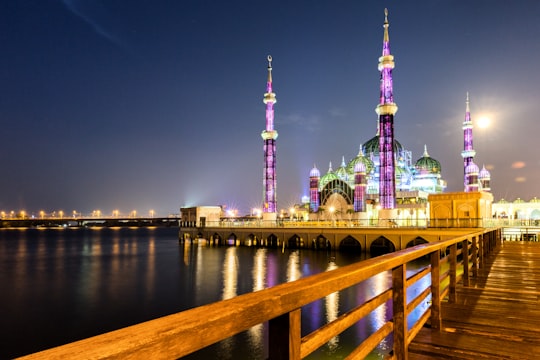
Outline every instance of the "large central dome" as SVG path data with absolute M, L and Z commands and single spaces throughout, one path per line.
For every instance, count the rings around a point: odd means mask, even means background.
M 365 143 L 363 146 L 363 153 L 364 153 L 366 157 L 370 157 L 373 153 L 374 156 L 379 156 L 379 140 L 380 136 L 376 135 Z M 403 149 L 402 145 L 396 140 L 398 139 L 394 139 L 394 154 L 400 154 Z

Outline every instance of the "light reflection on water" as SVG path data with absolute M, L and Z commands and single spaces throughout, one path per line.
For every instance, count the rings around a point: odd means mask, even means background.
M 298 279 L 302 277 L 331 270 L 361 260 L 361 257 L 343 254 L 309 251 L 237 247 L 208 247 L 179 243 L 177 229 L 157 228 L 125 228 L 97 229 L 34 229 L 20 230 L 0 229 L 0 295 L 0 337 L 5 345 L 0 348 L 0 359 L 22 355 L 191 308 Z M 350 310 L 358 301 L 368 299 L 387 288 L 391 281 L 391 274 L 382 274 L 359 285 L 316 301 L 302 309 L 302 334 L 307 334 Z M 260 324 L 241 334 L 188 357 L 192 359 L 216 358 L 216 352 L 224 359 L 266 359 L 269 351 L 262 344 L 266 343 L 268 336 L 267 324 Z M 341 358 L 356 344 L 382 325 L 391 315 L 391 304 L 386 304 L 335 338 L 309 358 Z M 424 289 L 420 287 L 410 290 L 409 299 Z M 390 342 L 381 345 L 380 350 L 387 351 L 392 346 Z

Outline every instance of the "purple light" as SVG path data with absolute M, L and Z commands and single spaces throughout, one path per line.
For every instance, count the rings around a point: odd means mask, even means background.
M 462 156 L 464 160 L 464 191 L 467 192 L 476 191 L 478 188 L 478 178 L 473 176 L 466 170 L 474 164 L 473 160 L 476 152 L 473 147 L 473 125 L 471 119 L 470 112 L 469 99 L 469 95 L 467 92 L 466 105 L 465 120 L 463 124 L 464 138 L 464 149 L 462 152 Z
M 277 206 L 276 195 L 276 147 L 276 141 L 278 134 L 274 129 L 274 111 L 273 107 L 276 101 L 275 95 L 272 91 L 272 57 L 268 55 L 268 79 L 263 101 L 266 105 L 266 128 L 261 135 L 264 141 L 264 167 L 263 184 L 264 188 L 263 201 L 263 212 L 268 213 L 276 213 Z
M 366 182 L 365 176 L 365 172 L 355 172 L 355 181 L 354 200 L 354 204 L 353 204 L 355 212 L 363 212 L 366 210 L 365 207 Z
M 319 185 L 319 177 L 315 176 L 311 177 L 310 178 L 310 210 L 313 212 L 317 212 L 319 208 L 319 204 L 320 204 L 318 187 Z
M 390 53 L 390 47 L 388 31 L 388 12 L 385 8 L 385 15 L 383 45 L 382 55 L 379 59 L 379 63 L 378 68 L 381 73 L 380 88 L 380 102 L 376 112 L 379 114 L 379 153 L 380 157 L 379 178 L 379 202 L 382 209 L 395 209 L 395 183 L 394 150 L 393 146 L 394 142 L 393 118 L 397 108 L 393 101 L 393 89 L 392 70 L 394 67 L 393 57 Z

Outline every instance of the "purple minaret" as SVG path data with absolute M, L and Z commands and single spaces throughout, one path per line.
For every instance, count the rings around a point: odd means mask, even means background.
M 474 191 L 478 189 L 478 184 L 474 184 L 470 181 L 477 181 L 477 179 L 469 175 L 472 175 L 467 171 L 473 168 L 471 165 L 474 164 L 473 160 L 476 152 L 473 148 L 473 125 L 470 114 L 469 99 L 469 95 L 467 91 L 466 104 L 466 108 L 465 119 L 463 124 L 464 140 L 464 149 L 461 153 L 464 160 L 464 191 L 469 192 Z
M 320 172 L 314 164 L 314 166 L 310 172 L 310 211 L 315 212 L 317 212 L 319 208 L 320 203 L 319 194 L 319 190 Z
M 355 186 L 354 189 L 354 202 L 353 204 L 355 212 L 364 212 L 366 209 L 365 205 L 366 189 L 367 185 L 366 180 L 366 168 L 365 163 L 359 162 L 355 164 L 354 169 Z
M 276 185 L 276 141 L 278 134 L 274 127 L 274 111 L 273 107 L 276 102 L 275 94 L 272 90 L 272 58 L 269 54 L 268 58 L 268 76 L 266 88 L 266 92 L 262 101 L 266 104 L 266 129 L 262 131 L 261 136 L 264 141 L 264 169 L 263 184 L 264 188 L 263 201 L 263 218 L 268 219 L 275 219 L 277 206 Z
M 394 116 L 398 109 L 393 98 L 393 89 L 392 70 L 395 65 L 393 56 L 390 52 L 390 45 L 388 31 L 388 10 L 385 9 L 384 33 L 382 55 L 379 59 L 378 69 L 381 73 L 380 80 L 380 101 L 375 110 L 379 117 L 379 152 L 380 156 L 379 181 L 379 202 L 382 209 L 395 209 L 395 190 L 394 145 Z

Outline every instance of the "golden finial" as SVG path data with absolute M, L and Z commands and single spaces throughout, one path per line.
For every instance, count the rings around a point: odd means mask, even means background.
M 268 63 L 268 67 L 270 68 L 272 67 L 271 64 L 272 60 L 272 56 L 270 55 L 267 56 Z
M 388 9 L 386 8 L 384 9 L 385 19 L 385 23 L 388 23 Z

